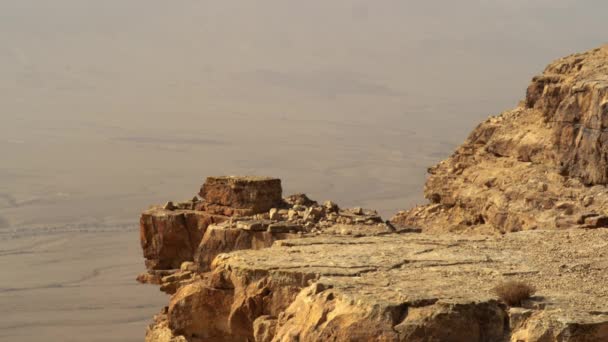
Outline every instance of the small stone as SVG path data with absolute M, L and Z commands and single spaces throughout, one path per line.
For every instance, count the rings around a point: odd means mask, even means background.
M 600 215 L 601 216 L 596 216 L 585 219 L 584 224 L 585 222 L 585 227 L 590 228 L 599 228 L 608 227 L 608 216 Z
M 292 221 L 298 218 L 299 216 L 298 211 L 291 209 L 288 212 L 288 220 Z
M 591 196 L 585 196 L 582 201 L 583 206 L 587 207 L 593 204 L 594 198 Z
M 180 270 L 184 272 L 187 271 L 192 271 L 196 268 L 196 264 L 194 262 L 190 261 L 185 261 L 187 262 L 183 262 L 180 267 Z
M 324 202 L 323 206 L 327 212 L 333 213 L 337 213 L 339 210 L 339 208 L 337 204 L 329 200 Z
M 269 212 L 269 218 L 270 220 L 274 220 L 276 221 L 281 220 L 281 216 L 277 208 L 271 208 Z
M 584 213 L 580 215 L 577 220 L 576 223 L 581 224 L 585 223 L 587 219 L 592 217 L 599 216 L 599 214 L 595 213 Z
M 560 202 L 554 207 L 559 210 L 563 210 L 565 215 L 572 215 L 574 211 L 574 204 L 570 202 Z
M 316 222 L 322 218 L 324 214 L 323 210 L 319 207 L 311 207 L 305 212 L 304 217 L 303 217 L 305 221 L 312 222 Z
M 356 215 L 363 215 L 364 213 L 362 208 L 360 207 L 356 207 L 353 209 L 353 213 Z
M 176 208 L 172 201 L 170 201 L 166 203 L 163 207 L 163 209 L 172 211 L 173 210 L 177 209 Z

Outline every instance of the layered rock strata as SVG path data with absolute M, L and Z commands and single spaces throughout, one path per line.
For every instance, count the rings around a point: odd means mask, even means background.
M 608 45 L 591 51 L 562 58 L 549 65 L 541 75 L 535 77 L 528 89 L 526 99 L 515 109 L 490 118 L 478 126 L 452 156 L 430 169 L 424 193 L 431 203 L 399 213 L 391 220 L 395 225 L 415 226 L 430 232 L 467 232 L 500 233 L 534 229 L 557 229 L 571 227 L 591 228 L 608 227 L 608 194 L 606 186 L 608 180 Z
M 200 195 L 205 197 L 183 202 L 169 202 L 163 206 L 154 206 L 142 213 L 140 220 L 140 239 L 147 271 L 138 277 L 139 282 L 159 284 L 164 292 L 173 293 L 180 284 L 187 283 L 199 272 L 209 271 L 212 260 L 219 254 L 238 250 L 268 248 L 277 240 L 315 236 L 321 234 L 357 235 L 361 232 L 380 234 L 393 232 L 393 228 L 385 223 L 375 211 L 360 208 L 342 209 L 335 203 L 328 201 L 321 205 L 302 194 L 296 194 L 283 199 L 280 180 L 266 177 L 233 177 L 209 177 L 201 188 Z
M 282 198 L 281 180 L 275 178 L 259 177 L 241 177 L 227 176 L 225 177 L 209 177 L 202 186 L 199 194 L 201 198 L 195 196 L 192 200 L 177 203 L 169 202 L 163 206 L 154 206 L 142 213 L 140 220 L 140 240 L 149 274 L 142 276 L 142 280 L 165 274 L 167 270 L 178 269 L 183 262 L 194 261 L 201 241 L 210 225 L 241 218 L 268 211 L 271 207 L 287 207 Z
M 176 291 L 166 311 L 157 317 L 157 323 L 148 331 L 149 341 L 171 341 L 155 337 L 165 335 L 177 340 L 192 341 L 511 341 L 602 341 L 608 339 L 608 279 L 606 255 L 608 240 L 608 230 L 570 230 L 565 232 L 549 231 L 523 232 L 501 238 L 484 236 L 459 237 L 454 235 L 394 234 L 375 236 L 328 236 L 280 241 L 270 248 L 235 252 L 218 256 L 213 263 L 212 270 Z M 509 308 L 491 295 L 491 288 L 504 279 L 517 279 L 536 285 L 539 295 L 524 302 L 522 308 Z
M 424 193 L 431 203 L 399 213 L 389 222 L 383 222 L 376 212 L 360 208 L 344 209 L 329 201 L 321 205 L 301 194 L 282 199 L 280 180 L 258 177 L 212 177 L 201 187 L 200 199 L 152 208 L 141 216 L 141 239 L 148 270 L 139 280 L 160 284 L 161 290 L 171 295 L 170 304 L 155 317 L 146 334 L 146 342 L 243 341 L 390 341 L 523 342 L 608 341 L 608 282 L 607 274 L 608 228 L 608 176 L 605 132 L 608 80 L 608 47 L 559 59 L 534 79 L 521 106 L 481 123 L 451 157 L 431 169 Z M 497 284 L 514 279 L 537 287 L 536 295 L 511 308 L 491 292 Z

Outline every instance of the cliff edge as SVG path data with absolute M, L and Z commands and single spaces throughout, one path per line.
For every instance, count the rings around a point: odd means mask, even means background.
M 500 233 L 539 229 L 557 229 L 575 227 L 608 227 L 608 196 L 606 185 L 608 181 L 608 45 L 585 53 L 575 54 L 558 60 L 548 66 L 542 74 L 533 78 L 525 99 L 517 108 L 490 118 L 476 127 L 465 142 L 448 159 L 429 169 L 429 177 L 423 191 L 430 204 L 399 213 L 392 220 L 393 224 L 417 226 L 427 232 L 461 232 Z
M 280 179 L 261 177 L 209 177 L 192 200 L 151 207 L 141 215 L 140 238 L 147 269 L 137 280 L 156 284 L 171 297 L 168 305 L 157 315 L 145 334 L 147 342 L 256 341 L 260 342 L 315 341 L 577 342 L 608 341 L 608 228 L 608 194 L 608 134 L 608 46 L 584 53 L 568 56 L 549 65 L 543 74 L 534 78 L 520 107 L 482 122 L 450 158 L 431 168 L 424 192 L 431 203 L 398 213 L 391 221 L 384 221 L 375 211 L 361 208 L 342 208 L 329 200 L 321 204 L 300 193 L 283 198 Z M 496 294 L 496 286 L 512 281 L 534 287 L 536 292 L 514 302 Z

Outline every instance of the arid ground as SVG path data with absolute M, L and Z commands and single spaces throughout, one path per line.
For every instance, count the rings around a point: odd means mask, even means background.
M 427 167 L 446 157 L 484 117 L 514 107 L 533 74 L 539 73 L 549 60 L 606 43 L 604 18 L 608 5 L 600 1 L 447 1 L 429 3 L 425 1 L 269 1 L 261 2 L 162 1 L 0 0 L 0 308 L 0 340 L 32 341 L 141 341 L 149 319 L 167 300 L 155 287 L 136 284 L 134 277 L 144 268 L 137 233 L 138 214 L 150 204 L 190 197 L 206 176 L 228 174 L 269 175 L 283 179 L 284 193 L 305 192 L 317 200 L 331 199 L 344 205 L 376 208 L 386 217 L 422 201 L 422 188 Z

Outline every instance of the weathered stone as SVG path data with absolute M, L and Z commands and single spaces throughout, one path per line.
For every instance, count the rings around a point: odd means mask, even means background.
M 600 215 L 597 216 L 589 217 L 584 220 L 584 223 L 585 227 L 590 228 L 595 228 L 608 227 L 608 216 Z
M 237 222 L 236 227 L 236 228 L 241 229 L 255 231 L 266 231 L 268 226 L 271 222 L 262 220 L 256 220 L 254 221 L 241 221 Z
M 166 276 L 161 279 L 160 285 L 160 290 L 168 294 L 174 294 L 178 288 L 192 282 L 195 274 L 190 271 L 180 271 L 167 276 Z
M 254 340 L 257 342 L 271 342 L 273 338 L 276 333 L 277 319 L 271 316 L 265 315 L 266 316 L 261 316 L 257 318 L 254 322 L 253 328 L 254 332 Z
M 195 253 L 208 225 L 224 221 L 228 218 L 223 216 L 213 215 L 204 212 L 185 210 L 170 211 L 158 208 L 153 208 L 144 212 L 140 219 L 140 240 L 147 268 L 152 270 L 165 269 L 178 269 L 184 261 L 192 261 Z
M 284 229 L 270 228 L 274 225 L 271 224 L 266 231 L 262 231 L 248 230 L 216 225 L 209 226 L 197 249 L 194 258 L 196 261 L 200 271 L 208 271 L 213 260 L 217 255 L 234 251 L 248 249 L 260 249 L 270 247 L 274 241 L 279 240 L 300 237 L 296 234 L 290 234 L 290 232 L 297 232 L 296 229 Z M 292 228 L 295 225 L 288 225 Z
M 524 105 L 495 117 L 491 117 L 477 127 L 451 157 L 428 170 L 430 175 L 425 186 L 425 196 L 434 204 L 412 209 L 395 216 L 391 221 L 397 225 L 422 227 L 426 232 L 466 232 L 501 233 L 535 229 L 562 229 L 564 225 L 563 215 L 578 216 L 586 212 L 603 212 L 608 205 L 607 187 L 608 177 L 608 135 L 603 132 L 603 127 L 608 126 L 608 46 L 563 58 L 548 66 L 543 74 L 533 79 Z M 443 210 L 437 211 L 435 205 L 440 205 Z
M 278 209 L 276 208 L 271 208 L 269 212 L 269 219 L 272 220 L 280 220 L 282 219 L 282 215 L 280 214 Z
M 409 234 L 354 238 L 344 237 L 282 240 L 270 248 L 255 251 L 251 250 L 223 254 L 214 261 L 212 273 L 206 278 L 180 289 L 172 299 L 169 311 L 169 322 L 175 334 L 232 340 L 290 341 L 296 335 L 299 341 L 352 341 L 378 339 L 385 341 L 525 341 L 601 341 L 608 338 L 608 316 L 604 315 L 608 293 L 605 287 L 595 285 L 607 283 L 608 275 L 603 269 L 605 262 L 601 256 L 608 240 L 608 230 L 572 230 L 568 231 L 534 231 L 507 235 L 501 238 Z M 535 285 L 539 292 L 525 313 L 512 310 L 494 298 L 491 289 L 504 279 L 518 279 Z M 562 273 L 560 266 L 574 254 L 577 264 L 589 264 L 589 268 L 572 268 L 570 273 Z
M 269 224 L 268 228 L 268 232 L 273 233 L 281 233 L 298 232 L 303 230 L 303 228 L 301 225 L 285 222 L 281 222 L 277 223 Z
M 180 266 L 180 271 L 184 272 L 187 271 L 194 271 L 197 269 L 195 263 L 191 261 L 185 261 L 187 262 L 183 262 Z
M 291 221 L 295 220 L 299 218 L 299 212 L 293 209 L 290 209 L 288 212 L 287 216 L 289 221 Z
M 229 176 L 227 177 L 208 177 L 206 181 L 201 188 L 199 195 L 204 199 L 206 203 L 221 206 L 238 209 L 247 209 L 251 210 L 251 214 L 266 212 L 270 209 L 281 205 L 282 201 L 282 194 L 281 181 L 275 178 L 261 177 L 243 177 Z
M 295 194 L 288 196 L 285 200 L 286 203 L 291 206 L 299 205 L 308 207 L 309 206 L 316 205 L 317 203 L 316 201 L 312 200 L 305 194 L 299 193 L 300 194 Z
M 541 76 L 535 77 L 521 106 L 481 123 L 451 157 L 430 169 L 424 194 L 432 203 L 401 212 L 386 224 L 376 212 L 359 208 L 342 210 L 330 202 L 321 207 L 302 194 L 278 201 L 271 185 L 258 192 L 261 183 L 227 177 L 212 179 L 203 191 L 206 202 L 192 202 L 197 211 L 231 217 L 228 222 L 207 227 L 196 251 L 197 266 L 161 278 L 161 289 L 173 294 L 168 310 L 162 311 L 148 331 L 146 341 L 350 341 L 557 342 L 608 341 L 608 293 L 605 254 L 608 238 L 607 229 L 571 229 L 607 227 L 608 137 L 602 133 L 608 122 L 608 47 L 567 57 L 550 65 Z M 173 261 L 189 257 L 194 239 L 181 237 L 191 231 L 179 219 L 181 203 L 177 211 L 157 209 L 162 224 L 142 223 L 142 244 L 149 268 L 175 267 Z M 536 295 L 521 302 L 522 308 L 510 308 L 492 293 L 492 287 L 507 280 L 518 280 L 537 287 Z M 273 217 L 266 231 L 256 231 L 260 220 Z M 421 230 L 431 234 L 405 234 Z M 175 246 L 184 246 L 183 256 Z
M 333 213 L 337 213 L 339 212 L 339 208 L 338 205 L 333 202 L 328 200 L 329 201 L 325 201 L 323 205 L 327 212 Z
M 325 214 L 321 207 L 309 207 L 305 212 L 303 219 L 306 221 L 312 222 L 316 222 L 323 218 Z

